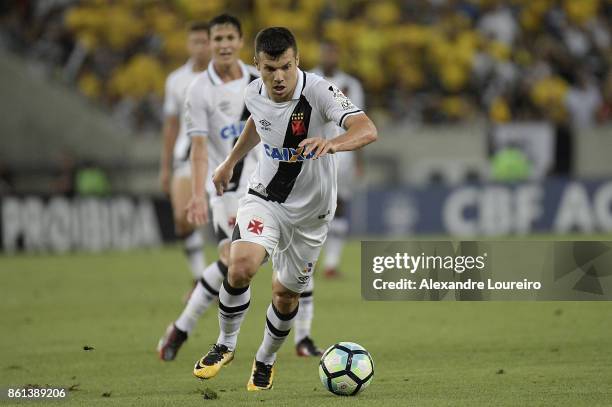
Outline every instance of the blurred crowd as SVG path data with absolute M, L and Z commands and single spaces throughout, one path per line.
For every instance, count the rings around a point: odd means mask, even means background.
M 297 36 L 303 68 L 310 69 L 318 65 L 321 39 L 333 40 L 341 46 L 341 68 L 362 80 L 366 92 L 368 107 L 393 120 L 431 123 L 452 122 L 486 116 L 493 124 L 526 119 L 543 119 L 575 128 L 584 128 L 612 119 L 612 0 L 421 0 L 336 1 L 326 0 L 140 0 L 45 0 L 6 0 L 0 4 L 0 42 L 3 47 L 26 56 L 42 75 L 56 78 L 76 87 L 82 94 L 112 112 L 117 121 L 140 132 L 157 131 L 161 125 L 161 109 L 165 76 L 185 61 L 186 24 L 190 21 L 208 19 L 221 12 L 233 13 L 242 19 L 246 35 L 243 59 L 252 61 L 252 40 L 258 29 L 273 25 L 289 26 Z

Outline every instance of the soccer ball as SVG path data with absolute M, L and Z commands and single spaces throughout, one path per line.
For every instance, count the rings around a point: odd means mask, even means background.
M 361 346 L 355 343 L 349 342 L 340 342 L 328 348 L 324 353 L 319 364 L 319 375 L 322 383 L 325 388 L 336 395 L 349 396 L 355 395 L 364 389 L 371 383 L 374 372 L 374 366 L 373 361 L 369 353 Z

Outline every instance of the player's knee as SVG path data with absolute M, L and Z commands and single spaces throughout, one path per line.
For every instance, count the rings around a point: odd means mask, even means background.
M 239 255 L 230 259 L 228 278 L 230 285 L 238 288 L 248 286 L 257 269 L 257 265 L 253 263 L 252 259 L 244 255 Z
M 276 308 L 280 313 L 284 314 L 288 314 L 294 311 L 298 304 L 299 300 L 299 294 L 286 291 L 274 291 L 273 294 L 273 302 Z

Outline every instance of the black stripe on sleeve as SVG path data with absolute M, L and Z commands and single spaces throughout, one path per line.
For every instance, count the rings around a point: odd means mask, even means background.
M 363 112 L 360 110 L 354 110 L 356 111 L 348 112 L 344 113 L 341 117 L 339 123 L 340 127 L 343 127 L 344 129 L 344 121 L 348 116 Z

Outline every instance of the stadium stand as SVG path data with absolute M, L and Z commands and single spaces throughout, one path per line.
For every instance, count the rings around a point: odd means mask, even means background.
M 609 231 L 610 221 L 606 211 L 609 193 L 612 110 L 612 2 L 601 0 L 423 0 L 338 1 L 324 0 L 149 0 L 143 3 L 125 0 L 8 0 L 0 3 L 0 74 L 3 147 L 0 151 L 0 193 L 7 196 L 42 195 L 80 196 L 84 193 L 154 197 L 155 206 L 164 200 L 157 181 L 164 78 L 185 61 L 185 28 L 190 21 L 205 20 L 225 11 L 241 18 L 246 36 L 242 60 L 252 60 L 252 39 L 260 28 L 273 25 L 289 25 L 299 39 L 302 69 L 319 66 L 321 40 L 328 39 L 340 45 L 340 68 L 360 79 L 365 87 L 368 113 L 380 129 L 381 140 L 363 153 L 367 168 L 358 186 L 351 216 L 353 233 L 374 234 L 449 233 L 453 234 L 567 231 Z M 526 210 L 513 212 L 515 201 L 526 207 L 532 196 L 542 196 L 542 218 L 530 225 Z M 488 181 L 511 181 L 528 180 L 524 189 L 492 184 Z M 97 177 L 83 176 L 91 169 L 99 170 Z M 585 223 L 577 226 L 568 221 L 574 216 Z M 497 225 L 498 216 L 512 221 Z
M 302 64 L 306 69 L 317 65 L 319 39 L 328 38 L 341 44 L 342 68 L 363 80 L 370 105 L 384 118 L 430 123 L 453 122 L 484 116 L 497 123 L 520 119 L 546 119 L 581 127 L 612 118 L 611 36 L 612 7 L 610 2 L 596 0 L 432 1 L 412 2 L 395 0 L 336 2 L 301 0 L 267 0 L 251 1 L 211 0 L 203 2 L 185 0 L 137 2 L 125 1 L 60 1 L 38 2 L 24 0 L 4 2 L 2 10 L 2 41 L 7 47 L 26 55 L 48 75 L 62 78 L 98 104 L 110 110 L 118 120 L 133 129 L 155 131 L 159 126 L 161 97 L 165 75 L 184 61 L 184 25 L 188 20 L 209 18 L 220 11 L 233 11 L 244 21 L 247 45 L 260 27 L 290 23 L 300 40 Z M 251 60 L 251 47 L 246 46 L 243 58 Z M 587 96 L 591 102 L 587 104 L 574 101 Z
M 16 57 L 2 57 L 3 89 L 13 98 L 4 98 L 3 134 L 20 135 L 3 150 L 4 172 L 15 174 L 12 185 L 30 170 L 13 166 L 24 151 L 61 172 L 60 158 L 67 150 L 79 157 L 101 162 L 111 173 L 112 188 L 142 191 L 157 190 L 153 174 L 157 157 L 164 80 L 167 74 L 185 61 L 185 26 L 190 20 L 207 19 L 226 10 L 241 17 L 246 35 L 242 59 L 252 59 L 251 40 L 260 27 L 290 23 L 300 41 L 301 64 L 306 70 L 318 65 L 320 39 L 328 38 L 341 45 L 341 67 L 363 81 L 370 114 L 384 131 L 386 141 L 368 150 L 368 183 L 425 184 L 429 182 L 456 184 L 471 179 L 486 179 L 489 169 L 488 157 L 494 153 L 491 141 L 496 128 L 518 122 L 542 122 L 550 124 L 559 150 L 550 173 L 595 176 L 606 175 L 601 145 L 609 128 L 597 127 L 612 120 L 611 2 L 596 0 L 431 1 L 413 2 L 394 0 L 337 2 L 320 0 L 195 1 L 185 0 L 134 2 L 125 0 L 103 1 L 55 0 L 51 1 L 13 0 L 0 5 L 0 47 Z M 44 100 L 55 100 L 52 111 L 36 120 L 29 120 L 46 105 Z M 141 169 L 126 177 L 126 162 Z M 32 101 L 27 94 L 44 95 Z M 53 134 L 46 139 L 40 133 Z

